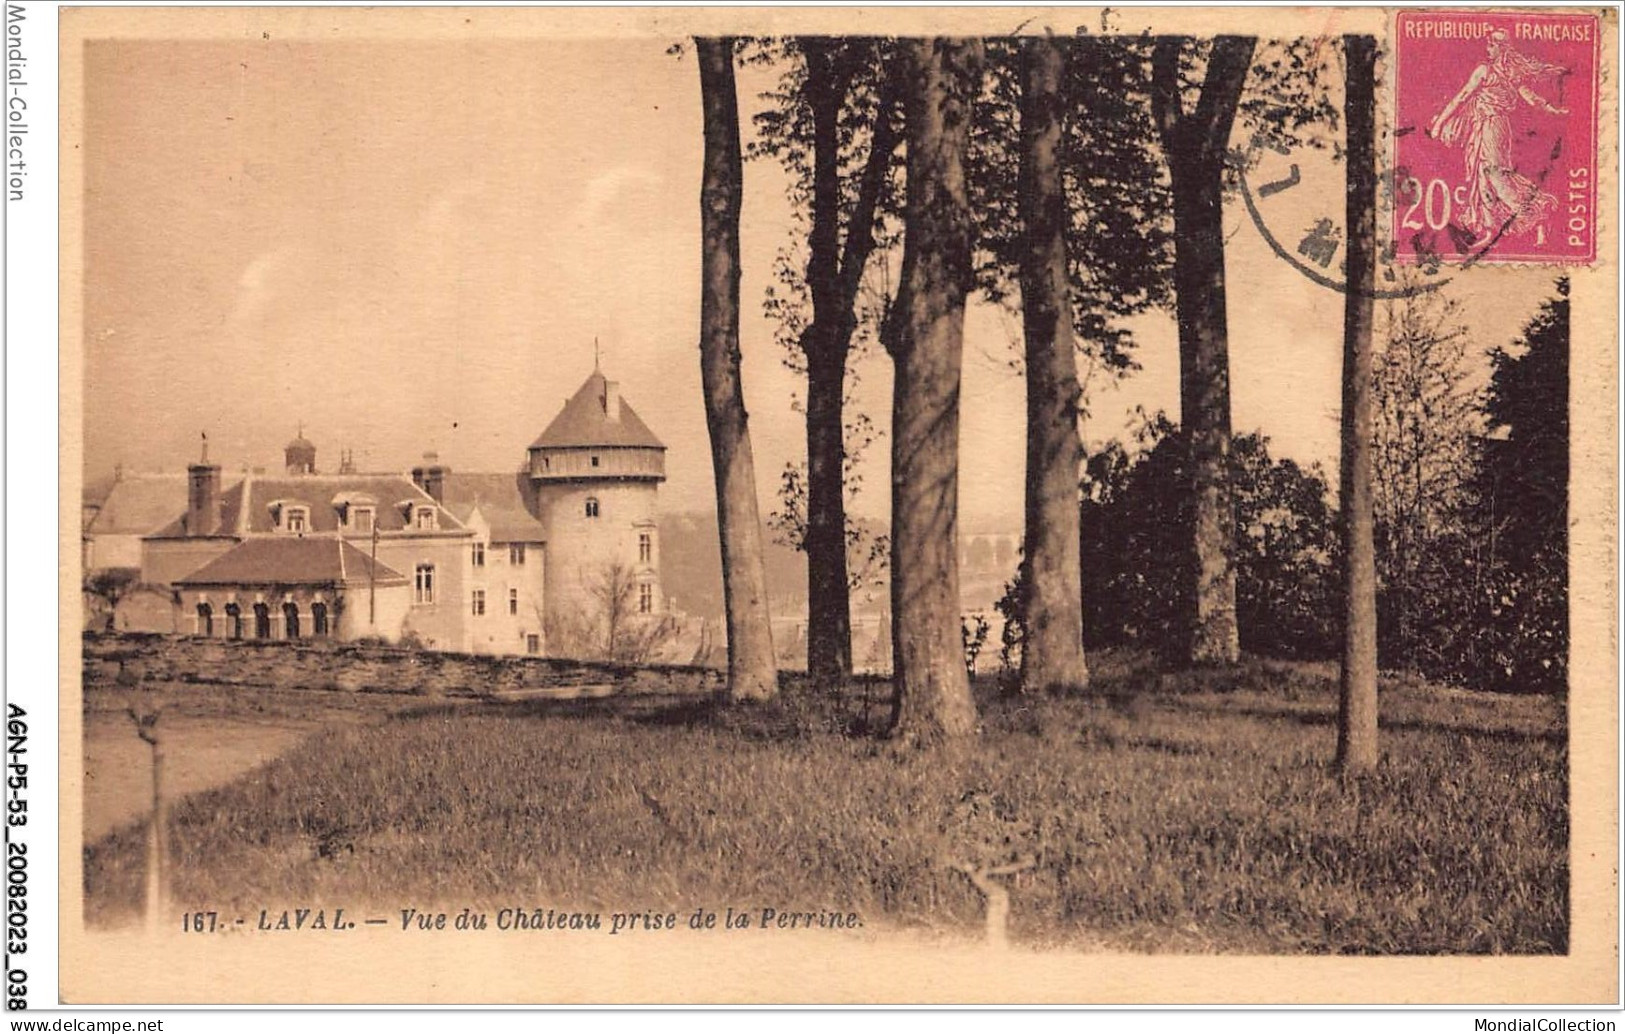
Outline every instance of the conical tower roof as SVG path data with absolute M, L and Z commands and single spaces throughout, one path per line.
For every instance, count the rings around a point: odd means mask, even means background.
M 566 402 L 563 409 L 532 444 L 531 449 L 546 448 L 635 447 L 665 449 L 664 445 L 629 405 L 612 390 L 614 385 L 596 367 L 575 394 Z

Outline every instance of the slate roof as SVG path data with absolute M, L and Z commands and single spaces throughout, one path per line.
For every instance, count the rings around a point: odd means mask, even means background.
M 100 510 L 85 529 L 88 534 L 122 534 L 147 535 L 162 527 L 187 508 L 188 496 L 188 476 L 184 474 L 127 474 L 113 482 L 100 503 Z
M 112 473 L 108 473 L 94 479 L 87 479 L 82 486 L 82 505 L 88 508 L 101 506 L 119 480 L 119 475 Z
M 309 506 L 309 532 L 317 534 L 340 530 L 337 501 L 344 497 L 369 496 L 376 504 L 375 521 L 380 532 L 404 530 L 408 526 L 406 515 L 398 504 L 409 501 L 434 505 L 434 501 L 405 475 L 373 474 L 311 474 L 267 477 L 254 474 L 221 494 L 218 515 L 206 528 L 190 531 L 192 535 L 239 536 L 277 532 L 271 508 L 274 501 Z M 184 512 L 151 536 L 155 538 L 188 537 Z M 461 530 L 462 523 L 440 506 L 440 530 Z M 186 508 L 184 481 L 180 506 Z
M 605 398 L 608 381 L 596 368 L 562 410 L 532 444 L 531 448 L 623 447 L 666 448 L 622 397 L 619 404 L 619 420 L 611 420 L 606 410 Z
M 538 543 L 545 541 L 543 526 L 533 515 L 537 506 L 534 487 L 526 473 L 501 474 L 448 472 L 443 476 L 442 505 L 460 521 L 467 523 L 476 508 L 490 527 L 490 541 L 495 542 L 515 542 Z
M 280 537 L 248 539 L 174 584 L 192 586 L 219 585 L 285 585 L 368 584 L 405 584 L 407 579 L 381 562 L 374 569 L 369 554 L 336 537 Z M 375 577 L 369 580 L 369 571 L 374 571 Z

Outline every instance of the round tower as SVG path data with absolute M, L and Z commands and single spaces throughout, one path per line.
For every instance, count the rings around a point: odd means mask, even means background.
M 664 479 L 664 445 L 619 394 L 619 386 L 596 368 L 528 451 L 527 471 L 536 491 L 537 514 L 546 534 L 543 597 L 551 635 L 569 624 L 601 624 L 613 609 L 617 618 L 632 620 L 665 612 L 659 577 L 658 486 Z M 549 652 L 564 653 L 581 644 L 551 642 Z

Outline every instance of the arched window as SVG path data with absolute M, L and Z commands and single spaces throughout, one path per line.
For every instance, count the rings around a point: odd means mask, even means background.
M 253 607 L 255 637 L 262 639 L 270 638 L 271 631 L 270 608 L 265 602 L 258 602 Z
M 292 601 L 284 602 L 282 609 L 284 620 L 284 637 L 288 639 L 300 639 L 300 617 L 298 604 Z
M 206 637 L 213 637 L 214 633 L 212 606 L 206 601 L 197 603 L 197 634 Z
M 324 637 L 329 634 L 327 605 L 323 602 L 314 602 L 312 606 L 312 635 L 318 637 Z
M 600 507 L 599 500 L 595 497 L 588 497 L 585 502 L 585 516 L 588 518 L 597 518 L 600 513 Z
M 239 640 L 243 638 L 244 632 L 242 613 L 240 607 L 236 602 L 226 604 L 225 612 L 227 623 L 227 634 L 230 639 Z

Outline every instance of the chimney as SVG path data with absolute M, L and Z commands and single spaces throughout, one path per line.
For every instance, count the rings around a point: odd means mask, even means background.
M 189 467 L 189 501 L 186 528 L 188 536 L 201 536 L 211 534 L 218 524 L 220 515 L 220 465 L 207 463 L 206 450 L 203 459 Z
M 450 470 L 439 463 L 437 453 L 433 451 L 423 453 L 423 464 L 412 469 L 412 479 L 415 484 L 438 503 L 443 502 L 444 477 Z
M 621 419 L 620 410 L 620 395 L 618 382 L 605 381 L 604 409 L 608 420 L 618 423 Z
M 443 503 L 444 479 L 450 468 L 438 464 L 427 467 L 421 488 L 438 503 Z

